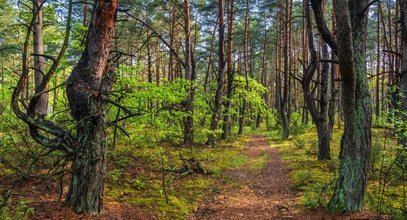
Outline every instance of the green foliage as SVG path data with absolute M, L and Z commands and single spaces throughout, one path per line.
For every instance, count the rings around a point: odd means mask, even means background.
M 315 128 L 307 128 L 304 133 L 294 136 L 292 140 L 285 141 L 281 141 L 279 134 L 274 131 L 270 131 L 266 133 L 271 145 L 279 148 L 282 159 L 288 161 L 294 186 L 300 191 L 299 203 L 309 208 L 326 207 L 327 204 L 332 194 L 336 179 L 336 172 L 339 166 L 340 161 L 337 159 L 339 154 L 342 131 L 335 129 L 333 133 L 331 144 L 332 156 L 332 161 L 317 161 L 317 137 Z M 369 174 L 369 179 L 365 199 L 365 208 L 376 212 L 390 215 L 396 219 L 405 219 L 406 192 L 405 173 L 401 167 L 396 165 L 397 145 L 390 129 L 372 129 L 372 144 Z M 383 120 L 388 127 L 386 120 Z
M 31 204 L 31 201 L 24 200 L 24 199 L 20 197 L 15 199 L 15 201 L 12 201 L 11 192 L 9 191 L 3 194 L 0 194 L 0 205 L 0 219 L 5 220 L 23 220 L 27 219 L 34 214 L 35 209 L 28 206 Z
M 213 148 L 198 146 L 194 146 L 190 148 L 177 147 L 166 144 L 162 144 L 154 146 L 151 144 L 139 145 L 133 145 L 133 140 L 125 139 L 119 139 L 116 148 L 114 152 L 109 152 L 108 157 L 112 167 L 108 172 L 106 194 L 110 199 L 125 201 L 130 204 L 136 205 L 147 211 L 155 214 L 161 219 L 185 219 L 188 215 L 197 210 L 198 205 L 209 192 L 218 192 L 222 191 L 223 175 L 225 171 L 237 169 L 247 166 L 259 169 L 263 166 L 266 155 L 261 155 L 253 161 L 243 154 L 247 140 L 240 138 L 232 142 L 224 143 L 221 142 L 219 147 Z M 181 154 L 183 158 L 194 158 L 200 161 L 205 168 L 207 168 L 212 175 L 208 176 L 195 174 L 184 176 L 172 171 L 178 170 L 183 167 L 184 163 L 180 157 Z M 228 184 L 236 184 L 233 182 L 228 182 Z M 168 197 L 168 203 L 165 201 Z M 128 130 L 133 131 L 129 127 Z

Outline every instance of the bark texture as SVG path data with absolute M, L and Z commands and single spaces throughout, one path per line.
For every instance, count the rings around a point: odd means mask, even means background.
M 229 0 L 228 3 L 229 4 L 228 11 L 228 35 L 227 44 L 228 48 L 227 61 L 227 82 L 226 93 L 227 97 L 225 105 L 224 117 L 223 124 L 223 132 L 221 136 L 221 140 L 226 140 L 229 135 L 230 135 L 231 131 L 231 122 L 232 124 L 230 113 L 230 109 L 232 105 L 231 101 L 233 94 L 233 82 L 234 78 L 233 65 L 233 28 L 234 0 Z
M 401 21 L 401 29 L 402 33 L 401 36 L 402 52 L 403 56 L 401 62 L 400 86 L 400 108 L 401 116 L 404 122 L 400 129 L 399 134 L 399 144 L 403 146 L 405 152 L 407 148 L 407 124 L 406 126 L 407 120 L 407 1 L 401 1 L 400 9 Z M 403 161 L 405 166 L 406 161 Z
M 371 142 L 371 117 L 372 117 L 369 88 L 368 88 L 365 56 L 367 25 L 367 12 L 366 8 L 369 2 L 366 0 L 334 0 L 334 8 L 337 19 L 337 37 L 339 65 L 342 82 L 342 101 L 344 108 L 345 130 L 341 142 L 341 150 L 340 155 L 341 163 L 339 173 L 339 177 L 335 187 L 333 196 L 328 205 L 328 210 L 332 212 L 350 212 L 362 210 L 363 200 L 367 182 L 367 175 Z
M 77 212 L 96 214 L 100 213 L 102 209 L 106 171 L 106 158 L 107 136 L 106 129 L 105 112 L 110 86 L 113 80 L 108 70 L 108 60 L 110 51 L 112 44 L 112 38 L 115 27 L 116 15 L 118 0 L 97 0 L 93 17 L 90 26 L 86 43 L 86 47 L 77 65 L 73 70 L 67 82 L 67 94 L 72 116 L 77 122 L 77 140 L 75 148 L 75 153 L 72 165 L 72 175 L 69 189 L 66 199 L 66 204 Z
M 244 74 L 246 83 L 245 86 L 245 90 L 249 90 L 249 84 L 248 75 L 249 77 L 248 68 L 248 56 L 247 58 L 248 50 L 247 39 L 248 35 L 249 25 L 249 19 L 250 9 L 249 4 L 250 4 L 249 0 L 246 0 L 245 20 L 245 25 L 243 39 L 243 45 L 244 49 L 243 53 L 244 65 Z M 243 99 L 242 107 L 241 111 L 241 115 L 239 119 L 239 127 L 238 134 L 242 134 L 245 121 L 246 110 L 247 106 L 247 100 Z
M 184 122 L 184 144 L 192 144 L 194 136 L 193 124 L 194 104 L 193 106 L 194 94 L 193 83 L 195 80 L 195 69 L 193 65 L 193 59 L 192 48 L 190 24 L 190 5 L 189 0 L 184 0 L 185 24 L 185 79 L 190 81 L 190 85 L 188 89 L 189 90 L 189 94 L 184 106 L 185 110 L 188 114 L 183 120 Z
M 305 12 L 306 20 L 306 28 L 308 41 L 308 45 L 310 53 L 310 63 L 307 68 L 306 68 L 302 77 L 302 88 L 305 101 L 312 118 L 315 124 L 317 129 L 318 139 L 318 160 L 327 160 L 331 159 L 330 154 L 330 135 L 328 121 L 328 80 L 329 82 L 328 71 L 329 67 L 326 62 L 322 64 L 321 77 L 321 85 L 320 106 L 319 111 L 315 103 L 315 98 L 310 88 L 313 77 L 315 73 L 317 62 L 317 55 L 314 43 L 311 20 L 310 11 L 309 7 L 307 7 Z M 326 44 L 322 42 L 322 58 L 327 60 L 328 52 L 328 48 Z
M 224 29 L 225 31 L 224 22 L 224 0 L 219 0 L 218 4 L 219 10 L 219 28 L 218 33 L 219 31 L 218 48 L 218 68 L 217 85 L 217 89 L 215 92 L 215 100 L 212 115 L 210 128 L 211 132 L 208 136 L 208 144 L 215 145 L 216 139 L 216 135 L 215 133 L 218 128 L 218 123 L 220 115 L 221 105 L 223 93 L 223 88 L 222 90 L 224 79 L 224 71 L 225 67 L 224 52 Z
M 38 93 L 43 92 L 39 90 L 39 86 L 42 82 L 44 77 L 45 72 L 44 63 L 44 57 L 41 55 L 44 55 L 43 41 L 42 26 L 43 28 L 42 4 L 42 0 L 33 0 L 33 6 L 35 18 L 33 29 L 33 38 L 34 64 L 35 92 Z M 35 113 L 40 116 L 44 118 L 47 114 L 48 104 L 48 93 L 43 93 L 39 98 L 35 108 Z

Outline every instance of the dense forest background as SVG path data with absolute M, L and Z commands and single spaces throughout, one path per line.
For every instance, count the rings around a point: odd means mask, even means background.
M 243 1 L 225 0 L 214 1 L 190 0 L 145 1 L 131 0 L 0 0 L 0 87 L 0 219 L 45 218 L 44 212 L 61 213 L 60 205 L 65 201 L 66 206 L 78 213 L 100 214 L 103 209 L 114 210 L 117 203 L 141 213 L 163 219 L 185 218 L 200 211 L 201 202 L 228 189 L 242 187 L 241 179 L 231 177 L 231 173 L 244 169 L 261 173 L 269 164 L 270 156 L 267 151 L 253 157 L 246 155 L 255 134 L 265 137 L 271 147 L 279 150 L 279 154 L 290 171 L 290 183 L 298 195 L 292 209 L 297 214 L 304 210 L 322 208 L 328 213 L 347 213 L 365 210 L 403 220 L 407 215 L 406 185 L 407 109 L 407 59 L 403 54 L 407 47 L 407 4 L 402 0 L 303 0 L 247 0 Z

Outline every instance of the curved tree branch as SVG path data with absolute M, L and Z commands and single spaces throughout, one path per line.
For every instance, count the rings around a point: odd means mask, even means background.
M 324 18 L 322 6 L 322 0 L 310 0 L 312 9 L 313 9 L 316 24 L 319 32 L 324 41 L 328 44 L 335 54 L 337 54 L 337 51 L 338 47 L 336 41 L 327 26 L 326 22 Z

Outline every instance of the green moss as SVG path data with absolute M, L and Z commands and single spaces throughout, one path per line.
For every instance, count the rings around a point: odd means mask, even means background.
M 291 169 L 290 175 L 293 181 L 294 186 L 300 191 L 298 203 L 306 207 L 326 207 L 332 195 L 334 186 L 337 178 L 336 173 L 339 167 L 340 162 L 338 158 L 341 138 L 343 131 L 335 126 L 331 142 L 331 155 L 333 159 L 330 161 L 317 161 L 317 136 L 315 128 L 309 128 L 303 133 L 295 136 L 290 140 L 286 141 L 280 140 L 275 131 L 265 133 L 271 146 L 279 149 L 281 157 Z M 371 162 L 369 170 L 369 176 L 367 189 L 365 196 L 364 208 L 377 212 L 390 215 L 396 219 L 406 219 L 406 214 L 402 211 L 407 210 L 404 193 L 407 195 L 407 188 L 403 187 L 402 170 L 393 163 L 395 158 L 396 152 L 395 148 L 396 144 L 394 138 L 384 138 L 392 132 L 382 129 L 372 129 L 372 136 Z M 384 195 L 381 195 L 383 191 L 383 184 L 385 183 Z
M 240 185 L 234 181 L 224 181 L 222 173 L 228 170 L 240 169 L 252 162 L 244 153 L 248 139 L 244 136 L 232 142 L 220 142 L 220 147 L 211 148 L 198 146 L 199 147 L 185 148 L 175 147 L 164 145 L 158 147 L 134 145 L 131 144 L 132 141 L 125 142 L 121 139 L 122 142 L 117 145 L 115 152 L 110 154 L 112 166 L 108 173 L 108 180 L 106 188 L 106 196 L 116 200 L 125 201 L 131 204 L 139 206 L 144 210 L 156 215 L 161 219 L 184 219 L 198 208 L 199 203 L 207 196 L 211 193 L 216 193 L 221 192 L 225 184 L 229 186 L 236 186 Z M 181 156 L 185 159 L 194 158 L 200 161 L 202 165 L 212 173 L 212 175 L 206 175 L 194 174 L 181 177 L 176 172 L 165 172 L 164 180 L 165 184 L 166 194 L 163 188 L 163 177 L 161 169 L 172 170 L 178 170 L 184 166 Z M 262 155 L 254 161 L 257 161 L 255 167 L 261 167 L 265 156 Z M 166 195 L 168 198 L 168 205 L 166 202 Z

